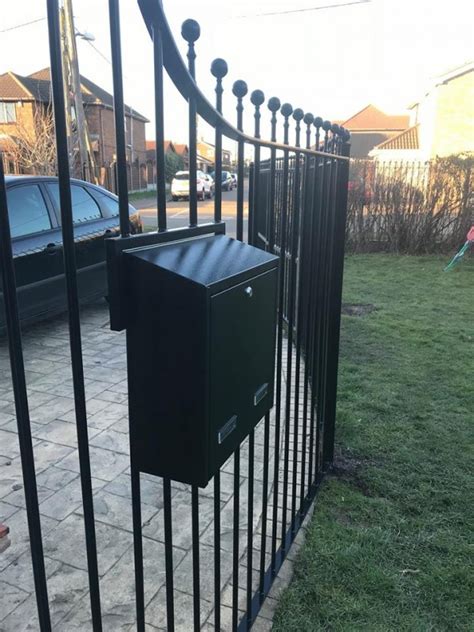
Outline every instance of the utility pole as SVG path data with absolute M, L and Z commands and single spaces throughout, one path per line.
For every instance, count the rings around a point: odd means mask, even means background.
M 91 146 L 87 122 L 84 111 L 79 70 L 72 4 L 72 0 L 62 0 L 62 5 L 60 11 L 60 23 L 62 46 L 63 83 L 65 92 L 66 116 L 70 162 L 71 170 L 76 176 L 98 184 L 95 160 Z

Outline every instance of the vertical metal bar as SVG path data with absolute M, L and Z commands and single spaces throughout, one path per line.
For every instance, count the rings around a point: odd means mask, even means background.
M 137 626 L 137 632 L 145 632 L 145 611 L 144 588 L 143 553 L 142 528 L 141 505 L 140 473 L 134 462 L 132 444 L 131 447 L 131 489 L 132 511 L 134 558 L 135 586 L 135 595 Z
M 234 486 L 233 519 L 233 570 L 232 579 L 233 583 L 232 592 L 232 631 L 235 632 L 237 630 L 238 616 L 238 592 L 239 588 L 238 584 L 239 566 L 239 527 L 240 529 L 239 518 L 240 488 L 240 447 L 234 452 Z
M 221 533 L 220 510 L 220 472 L 218 471 L 214 478 L 214 599 L 215 603 L 214 618 L 214 622 L 215 630 L 220 630 L 221 626 L 221 566 L 220 547 Z
M 318 352 L 320 366 L 318 384 L 318 416 L 315 466 L 315 476 L 319 475 L 321 441 L 324 435 L 327 376 L 328 350 L 329 338 L 328 334 L 329 322 L 329 307 L 332 281 L 331 274 L 333 255 L 333 246 L 336 192 L 336 161 L 331 159 L 328 177 L 327 196 L 325 203 L 325 243 L 324 247 L 325 257 L 323 273 L 322 293 L 319 320 L 319 334 L 320 342 Z
M 174 622 L 174 588 L 173 565 L 172 523 L 171 484 L 169 478 L 163 478 L 164 519 L 165 551 L 166 588 L 167 616 L 167 632 L 174 632 L 175 625 Z
M 113 81 L 114 111 L 116 146 L 116 177 L 117 185 L 116 189 L 119 199 L 120 232 L 122 237 L 127 237 L 130 233 L 129 210 L 127 170 L 124 103 L 123 90 L 120 23 L 120 17 L 118 0 L 109 0 L 109 12 Z
M 252 589 L 253 567 L 253 513 L 254 491 L 254 460 L 255 454 L 254 450 L 255 442 L 254 430 L 252 429 L 249 438 L 248 473 L 248 510 L 247 533 L 247 628 L 250 629 L 252 622 Z
M 270 414 L 269 412 L 265 414 L 264 427 L 264 448 L 263 461 L 264 465 L 262 487 L 262 517 L 261 521 L 262 527 L 261 535 L 260 558 L 260 567 L 259 590 L 260 603 L 263 602 L 265 592 L 264 585 L 266 567 L 266 549 L 267 527 L 268 499 L 269 458 L 270 426 Z
M 52 90 L 54 110 L 62 233 L 69 322 L 69 330 L 75 409 L 83 505 L 92 619 L 94 632 L 101 632 L 102 628 L 96 538 L 94 516 L 88 434 L 80 322 L 75 253 L 74 232 L 72 210 L 64 95 L 62 81 L 61 43 L 57 0 L 47 0 L 47 8 Z
M 317 301 L 318 283 L 312 282 L 310 288 L 308 306 L 308 318 L 309 328 L 306 343 L 306 363 L 305 368 L 307 376 L 307 385 L 305 403 L 306 408 L 309 404 L 309 419 L 308 480 L 311 481 L 312 476 L 313 456 L 314 434 L 314 422 L 313 405 L 315 393 L 315 373 L 314 356 L 313 351 L 316 339 L 316 319 Z M 311 255 L 309 262 L 309 270 L 310 278 L 314 279 L 315 265 L 319 252 L 318 245 L 318 240 L 321 233 L 320 221 L 321 215 L 318 192 L 319 184 L 319 159 L 315 158 L 315 166 L 313 183 L 312 206 Z
M 15 402 L 15 408 L 18 432 L 29 536 L 36 598 L 40 628 L 42 632 L 50 632 L 51 627 L 44 559 L 34 460 L 25 374 L 16 290 L 15 276 L 3 165 L 3 161 L 0 157 L 0 268 L 2 272 L 2 288 L 5 306 L 5 319 L 8 338 L 10 362 Z
M 314 263 L 315 269 L 313 273 L 318 280 L 316 291 L 315 324 L 316 328 L 312 362 L 314 369 L 313 388 L 311 401 L 312 429 L 316 422 L 315 435 L 316 446 L 315 471 L 314 477 L 317 482 L 318 462 L 318 453 L 319 449 L 321 420 L 320 415 L 316 413 L 316 421 L 314 418 L 320 399 L 321 361 L 322 338 L 321 323 L 322 298 L 324 290 L 324 279 L 323 270 L 326 263 L 326 254 L 324 250 L 326 241 L 327 221 L 324 202 L 326 187 L 326 158 L 319 162 L 321 171 L 318 205 L 318 226 L 316 238 L 317 242 L 317 253 Z M 322 126 L 326 131 L 327 125 L 320 117 L 316 117 L 314 123 L 316 127 L 316 146 L 320 148 L 320 133 Z M 313 477 L 310 469 L 308 476 L 308 487 L 312 484 Z M 326 134 L 323 148 L 326 152 L 328 148 Z M 311 459 L 312 457 L 312 443 L 311 445 Z
M 236 234 L 237 240 L 243 241 L 243 210 L 244 162 L 244 142 L 240 137 L 238 142 L 237 175 L 237 213 Z M 243 131 L 243 107 L 242 100 L 248 91 L 247 84 L 241 80 L 237 80 L 233 85 L 233 93 L 237 98 L 237 127 L 239 131 Z
M 252 244 L 253 242 L 252 230 L 254 221 L 254 176 L 255 178 L 254 169 L 254 164 L 250 162 L 249 169 L 249 174 L 248 197 L 248 215 L 247 238 L 247 243 Z
M 199 493 L 197 485 L 192 485 L 192 539 L 193 575 L 193 602 L 194 624 L 194 631 L 199 632 L 200 628 L 200 572 L 199 549 Z
M 291 253 L 290 308 L 290 316 L 288 328 L 289 332 L 289 340 L 288 345 L 292 352 L 293 342 L 294 311 L 298 308 L 299 294 L 297 298 L 297 284 L 298 264 L 300 239 L 300 153 L 295 153 L 294 172 L 293 207 L 293 227 Z M 293 450 L 292 506 L 291 512 L 292 518 L 292 530 L 295 531 L 297 489 L 298 461 L 299 409 L 300 365 L 298 358 L 299 332 L 299 325 L 297 316 L 296 333 L 295 385 L 294 387 L 295 397 L 294 401 Z M 296 123 L 295 146 L 300 147 L 300 123 L 304 115 L 303 111 L 298 108 L 292 113 Z M 288 400 L 290 396 L 287 392 Z M 299 264 L 301 268 L 301 259 Z
M 274 252 L 275 236 L 275 216 L 274 218 L 275 208 L 276 178 L 276 150 L 271 147 L 270 166 L 270 185 L 269 203 L 267 211 L 268 213 L 268 234 L 267 238 L 269 243 L 268 248 L 270 252 Z M 273 97 L 268 100 L 268 107 L 272 113 L 271 122 L 271 140 L 276 142 L 276 125 L 277 121 L 276 117 L 276 113 L 280 108 L 280 99 Z
M 336 404 L 339 346 L 341 310 L 344 258 L 344 244 L 347 209 L 347 199 L 349 171 L 349 160 L 339 161 L 337 183 L 337 200 L 334 236 L 334 264 L 332 272 L 333 276 L 333 294 L 331 314 L 331 331 L 330 378 L 327 393 L 326 425 L 324 434 L 323 453 L 323 464 L 325 468 L 332 464 L 334 455 L 334 439 Z M 349 136 L 345 135 L 342 140 L 346 141 L 341 146 L 341 155 L 348 158 L 350 154 Z
M 297 345 L 297 367 L 299 363 L 303 345 L 305 350 L 304 357 L 303 380 L 303 413 L 302 436 L 302 456 L 300 490 L 300 511 L 303 510 L 305 495 L 305 484 L 307 441 L 307 422 L 308 418 L 307 411 L 308 387 L 308 356 L 307 351 L 310 328 L 309 315 L 311 280 L 311 262 L 313 238 L 313 203 L 314 181 L 316 174 L 317 157 L 312 159 L 306 156 L 305 160 L 304 183 L 304 206 L 302 222 L 302 237 L 300 255 L 302 264 L 301 268 L 299 294 L 300 298 L 299 315 L 300 324 Z M 305 113 L 304 120 L 307 127 L 306 132 L 306 149 L 311 146 L 311 126 L 315 117 L 310 113 Z M 315 167 L 311 178 L 311 162 Z
M 313 304 L 311 308 L 313 321 L 312 334 L 308 351 L 311 376 L 310 416 L 310 433 L 308 475 L 307 485 L 309 491 L 313 482 L 313 464 L 316 460 L 313 456 L 315 443 L 317 451 L 319 438 L 320 416 L 315 414 L 316 408 L 316 402 L 320 401 L 320 389 L 322 372 L 321 359 L 322 332 L 321 323 L 322 306 L 324 301 L 325 281 L 325 276 L 324 272 L 327 258 L 326 247 L 328 220 L 328 207 L 327 203 L 329 192 L 327 184 L 332 175 L 327 176 L 328 159 L 323 157 L 321 167 L 321 178 L 316 177 L 317 193 L 315 188 L 315 215 L 316 227 L 315 236 L 316 244 L 311 265 L 312 273 L 317 280 L 317 284 L 313 297 Z M 325 137 L 324 150 L 327 154 L 329 148 L 327 130 L 327 125 L 331 124 L 325 120 L 322 125 L 326 133 Z M 317 128 L 316 137 L 319 143 L 319 120 L 315 119 L 315 123 Z M 317 168 L 319 173 L 321 161 L 317 161 Z
M 288 330 L 287 341 L 287 371 L 286 376 L 285 411 L 284 455 L 283 476 L 282 528 L 281 526 L 282 551 L 286 551 L 286 533 L 288 498 L 289 464 L 290 432 L 290 405 L 292 373 L 292 350 L 290 340 L 292 343 L 292 333 Z M 287 284 L 287 242 L 288 224 L 289 166 L 289 152 L 285 150 L 283 159 L 282 186 L 282 210 L 280 228 L 280 299 L 279 315 L 283 318 L 284 312 L 284 306 L 285 290 L 291 293 L 291 289 Z M 284 144 L 289 145 L 289 117 L 294 110 L 289 103 L 284 103 L 281 108 L 281 112 L 284 117 Z M 283 328 L 283 319 L 279 325 Z
M 325 435 L 327 391 L 328 383 L 328 364 L 329 360 L 331 303 L 333 276 L 332 272 L 334 255 L 334 247 L 336 212 L 337 160 L 332 158 L 331 165 L 328 198 L 328 216 L 326 230 L 327 234 L 326 239 L 326 262 L 324 284 L 324 295 L 322 303 L 321 330 L 321 346 L 320 351 L 322 371 L 321 372 L 319 406 L 319 418 L 316 451 L 316 476 L 320 475 L 322 444 Z
M 279 465 L 280 437 L 281 409 L 281 369 L 282 347 L 282 333 L 280 325 L 280 315 L 278 318 L 277 341 L 276 391 L 275 410 L 275 429 L 273 487 L 272 535 L 271 550 L 271 565 L 272 573 L 275 573 L 277 536 Z M 270 190 L 268 210 L 268 250 L 273 253 L 275 244 L 275 204 L 276 182 L 276 151 L 272 147 L 270 159 Z M 272 113 L 271 122 L 271 140 L 276 142 L 276 113 L 280 108 L 280 102 L 278 98 L 273 97 L 268 100 L 268 107 Z M 283 274 L 283 270 L 279 270 L 280 278 Z M 281 305 L 279 301 L 279 314 L 281 314 Z
M 215 180 L 214 222 L 220 222 L 222 219 L 222 131 L 218 122 L 215 128 Z M 224 59 L 216 58 L 211 65 L 211 72 L 216 79 L 216 110 L 222 114 L 222 92 L 223 94 L 222 81 L 223 77 L 227 75 L 228 69 L 227 64 Z
M 328 133 L 331 128 L 331 123 L 325 120 L 321 125 L 325 132 L 324 145 L 324 150 L 328 157 L 324 159 L 322 170 L 322 186 L 320 191 L 319 204 L 318 256 L 314 263 L 315 273 L 319 279 L 317 291 L 317 301 L 315 309 L 316 326 L 316 340 L 312 350 L 313 364 L 316 368 L 316 375 L 313 379 L 313 390 L 311 402 L 311 422 L 312 432 L 310 446 L 310 457 L 311 463 L 313 458 L 313 433 L 315 429 L 315 479 L 318 474 L 318 458 L 320 443 L 321 429 L 324 424 L 323 410 L 325 374 L 326 368 L 325 363 L 326 335 L 326 311 L 328 279 L 329 245 L 329 238 L 331 230 L 331 198 L 333 175 L 333 161 L 329 156 L 330 145 Z M 308 487 L 313 483 L 311 469 L 308 474 Z M 316 417 L 316 426 L 314 429 L 315 415 Z
M 189 122 L 189 222 L 190 226 L 196 226 L 198 222 L 197 199 L 197 115 L 196 102 L 194 96 L 190 96 L 188 100 Z M 188 43 L 188 50 L 187 55 L 189 72 L 195 80 L 195 62 L 196 56 L 194 46 L 194 42 L 200 37 L 200 26 L 195 20 L 189 19 L 183 22 L 181 32 L 183 37 Z
M 260 145 L 256 142 L 254 149 L 253 185 L 252 198 L 252 205 L 253 211 L 251 216 L 249 215 L 249 241 L 252 245 L 256 244 L 258 222 L 257 217 L 260 213 L 259 198 L 260 176 Z M 255 107 L 254 119 L 255 123 L 254 128 L 254 138 L 260 139 L 260 121 L 261 117 L 260 110 L 260 106 L 264 103 L 265 99 L 264 93 L 260 90 L 254 90 L 251 94 L 250 100 Z
M 154 64 L 155 115 L 156 141 L 155 151 L 156 155 L 157 183 L 157 208 L 158 232 L 166 231 L 167 227 L 166 198 L 166 180 L 165 165 L 164 134 L 164 109 L 163 86 L 163 47 L 160 29 L 158 24 L 154 22 L 152 32 L 153 40 Z

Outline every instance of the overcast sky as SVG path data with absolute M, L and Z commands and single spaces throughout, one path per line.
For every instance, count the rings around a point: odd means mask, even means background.
M 197 74 L 200 87 L 213 100 L 213 81 L 208 69 L 214 57 L 224 57 L 229 65 L 229 74 L 225 82 L 224 112 L 231 121 L 235 120 L 235 101 L 230 94 L 233 81 L 245 78 L 250 90 L 261 88 L 267 97 L 277 96 L 282 100 L 329 119 L 346 119 L 370 102 L 389 112 L 403 112 L 408 104 L 421 96 L 432 76 L 473 59 L 472 12 L 470 0 L 374 0 L 356 5 L 279 15 L 257 15 L 341 3 L 347 0 L 200 0 L 164 0 L 165 9 L 176 39 L 183 52 L 185 47 L 180 35 L 180 24 L 190 16 L 201 24 L 201 38 L 197 43 Z M 153 119 L 153 84 L 151 43 L 135 0 L 121 0 L 125 98 L 128 103 L 149 118 Z M 46 21 L 0 33 L 0 72 L 11 70 L 20 74 L 27 74 L 49 65 Z M 108 0 L 73 0 L 76 27 L 95 36 L 94 46 L 110 60 Z M 86 42 L 78 40 L 80 72 L 91 80 L 112 91 L 111 65 Z M 2 0 L 1 30 L 46 15 L 46 0 Z M 187 142 L 186 105 L 167 80 L 165 118 L 166 138 Z M 211 132 L 202 124 L 200 134 L 212 141 Z M 147 136 L 153 139 L 154 127 L 152 123 L 147 126 Z M 246 117 L 247 131 L 251 131 L 251 120 Z

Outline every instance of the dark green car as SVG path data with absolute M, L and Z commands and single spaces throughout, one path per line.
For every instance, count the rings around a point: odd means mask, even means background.
M 20 318 L 24 323 L 62 312 L 67 307 L 66 296 L 58 185 L 58 179 L 54 177 L 24 176 L 6 176 L 7 198 L 12 241 Z M 88 302 L 107 295 L 107 286 L 104 239 L 119 234 L 118 199 L 115 195 L 98 186 L 78 180 L 71 180 L 71 189 L 79 298 L 81 302 Z M 131 233 L 142 232 L 141 222 L 137 210 L 129 206 Z M 0 275 L 0 333 L 5 329 L 4 302 Z

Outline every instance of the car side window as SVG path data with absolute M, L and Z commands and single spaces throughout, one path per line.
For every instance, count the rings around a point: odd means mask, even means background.
M 51 221 L 45 201 L 38 185 L 23 185 L 11 188 L 7 192 L 7 197 L 11 236 L 16 237 L 24 236 L 52 229 Z
M 100 203 L 103 207 L 107 209 L 111 216 L 119 216 L 119 205 L 118 201 L 107 195 L 96 190 L 94 192 L 99 199 Z
M 77 224 L 92 220 L 101 218 L 101 214 L 100 209 L 97 203 L 84 187 L 72 183 L 71 188 L 71 196 L 73 216 L 73 220 L 74 224 Z M 55 201 L 58 208 L 60 208 L 59 187 L 58 183 L 51 183 L 47 185 Z

